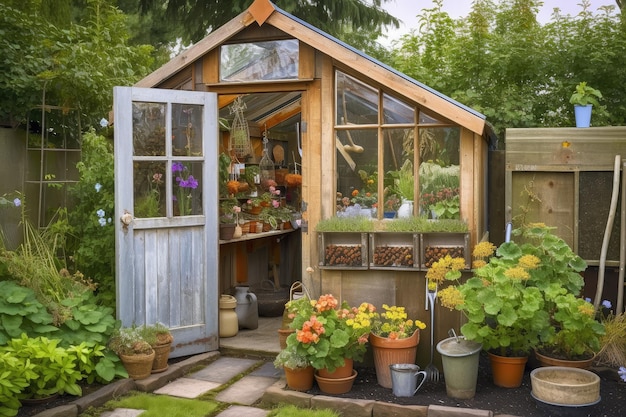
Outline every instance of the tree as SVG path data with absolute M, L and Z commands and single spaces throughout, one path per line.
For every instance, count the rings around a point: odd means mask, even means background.
M 403 37 L 392 53 L 390 65 L 435 89 L 483 113 L 494 127 L 499 137 L 504 137 L 505 129 L 515 127 L 556 127 L 573 125 L 573 109 L 568 100 L 579 81 L 584 81 L 602 92 L 604 105 L 594 111 L 593 121 L 595 126 L 624 124 L 626 120 L 626 106 L 622 105 L 626 89 L 622 81 L 626 76 L 626 20 L 614 13 L 615 6 L 604 6 L 596 16 L 591 13 L 589 0 L 580 1 L 581 11 L 575 16 L 564 16 L 556 12 L 549 23 L 543 26 L 538 23 L 537 16 L 540 0 L 505 0 L 496 3 L 492 0 L 476 0 L 468 17 L 455 20 L 442 10 L 444 0 L 435 0 L 433 8 L 424 10 L 417 30 Z
M 87 0 L 87 12 L 79 24 L 71 24 L 63 20 L 60 27 L 51 23 L 44 11 L 49 9 L 40 7 L 47 1 L 24 1 L 18 10 L 0 2 L 0 48 L 3 52 L 0 61 L 0 120 L 5 124 L 15 125 L 24 122 L 30 109 L 42 104 L 51 104 L 79 110 L 84 121 L 84 126 L 93 124 L 108 113 L 111 106 L 113 87 L 117 85 L 130 85 L 148 73 L 153 60 L 151 56 L 152 47 L 146 45 L 131 47 L 127 44 L 128 35 L 123 14 L 118 10 L 108 5 L 105 0 Z
M 273 2 L 281 9 L 334 36 L 345 41 L 349 38 L 352 46 L 363 49 L 362 46 L 372 46 L 370 37 L 366 34 L 374 34 L 378 37 L 384 27 L 399 27 L 399 21 L 383 9 L 381 5 L 392 0 L 277 0 Z M 254 0 L 230 0 L 227 7 L 224 2 L 199 0 L 168 0 L 164 2 L 159 0 L 139 0 L 142 13 L 151 13 L 164 7 L 167 24 L 180 28 L 183 43 L 196 42 L 244 11 L 252 4 Z M 163 25 L 163 21 L 159 21 L 158 25 Z M 360 36 L 366 33 L 365 37 Z

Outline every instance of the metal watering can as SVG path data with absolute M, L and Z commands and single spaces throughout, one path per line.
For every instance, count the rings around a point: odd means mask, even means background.
M 392 383 L 392 388 L 393 394 L 397 397 L 411 397 L 419 390 L 427 378 L 427 373 L 424 371 L 420 371 L 419 365 L 411 364 L 392 364 L 390 367 Z M 418 385 L 418 380 L 421 375 L 421 379 Z

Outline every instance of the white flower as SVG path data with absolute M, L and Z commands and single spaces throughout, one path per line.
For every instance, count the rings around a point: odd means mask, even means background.
M 102 187 L 103 186 L 99 183 L 97 183 L 96 182 L 95 187 L 96 192 L 99 192 Z
M 102 118 L 100 121 L 100 126 L 103 128 L 107 127 L 109 123 L 105 118 Z

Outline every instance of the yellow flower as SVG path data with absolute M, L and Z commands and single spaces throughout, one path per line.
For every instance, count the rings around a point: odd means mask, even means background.
M 526 269 L 534 269 L 538 267 L 541 262 L 541 260 L 537 257 L 533 255 L 523 255 L 523 256 L 519 258 L 518 263 L 519 267 Z
M 528 280 L 530 277 L 529 273 L 524 268 L 520 267 L 514 267 L 508 269 L 504 272 L 505 276 L 511 279 L 526 280 Z
M 451 310 L 455 309 L 455 307 L 464 303 L 463 297 L 459 290 L 454 286 L 448 286 L 438 292 L 438 297 L 442 306 L 450 309 Z
M 589 303 L 585 303 L 579 306 L 578 305 L 578 309 L 581 313 L 593 317 L 595 314 L 594 306 Z
M 477 244 L 474 248 L 472 255 L 473 257 L 482 258 L 491 256 L 495 253 L 496 249 L 495 245 L 488 241 L 484 241 Z
M 477 260 L 474 260 L 472 263 L 472 267 L 473 269 L 477 269 L 483 267 L 487 264 L 485 260 L 481 259 Z

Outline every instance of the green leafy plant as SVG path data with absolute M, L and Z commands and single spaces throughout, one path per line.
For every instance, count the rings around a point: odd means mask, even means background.
M 299 356 L 306 358 L 315 369 L 326 369 L 330 372 L 345 364 L 345 359 L 362 360 L 366 350 L 366 344 L 371 328 L 371 321 L 375 308 L 371 304 L 363 303 L 358 307 L 350 307 L 344 302 L 340 307 L 337 299 L 329 293 L 319 297 L 319 299 L 288 306 L 288 311 L 294 314 L 293 320 L 289 327 L 297 331 L 287 337 L 287 348 L 291 349 Z
M 452 258 L 447 257 L 435 263 L 427 276 L 440 283 L 450 279 L 458 284 L 441 289 L 438 293 L 442 305 L 465 312 L 468 321 L 460 328 L 466 338 L 483 344 L 484 348 L 504 356 L 515 354 L 525 355 L 534 349 L 557 353 L 570 359 L 599 350 L 599 338 L 604 332 L 603 325 L 596 320 L 593 305 L 581 298 L 579 294 L 585 282 L 580 273 L 586 269 L 586 263 L 570 249 L 562 239 L 551 233 L 551 229 L 542 224 L 529 224 L 511 231 L 518 241 L 504 242 L 497 250 L 490 242 L 481 242 L 474 249 L 473 276 L 463 283 L 458 283 L 461 276 L 461 261 L 457 265 Z
M 36 365 L 19 358 L 9 351 L 5 351 L 0 347 L 0 369 L 2 369 L 2 383 L 0 383 L 0 417 L 13 417 L 17 414 L 21 404 L 19 400 L 21 393 L 30 385 L 30 381 L 38 376 L 32 370 Z
M 602 95 L 600 91 L 587 85 L 587 82 L 581 82 L 576 86 L 576 90 L 572 94 L 570 98 L 570 103 L 576 105 L 584 106 L 591 105 L 599 106 L 599 102 L 598 100 L 602 99 Z

